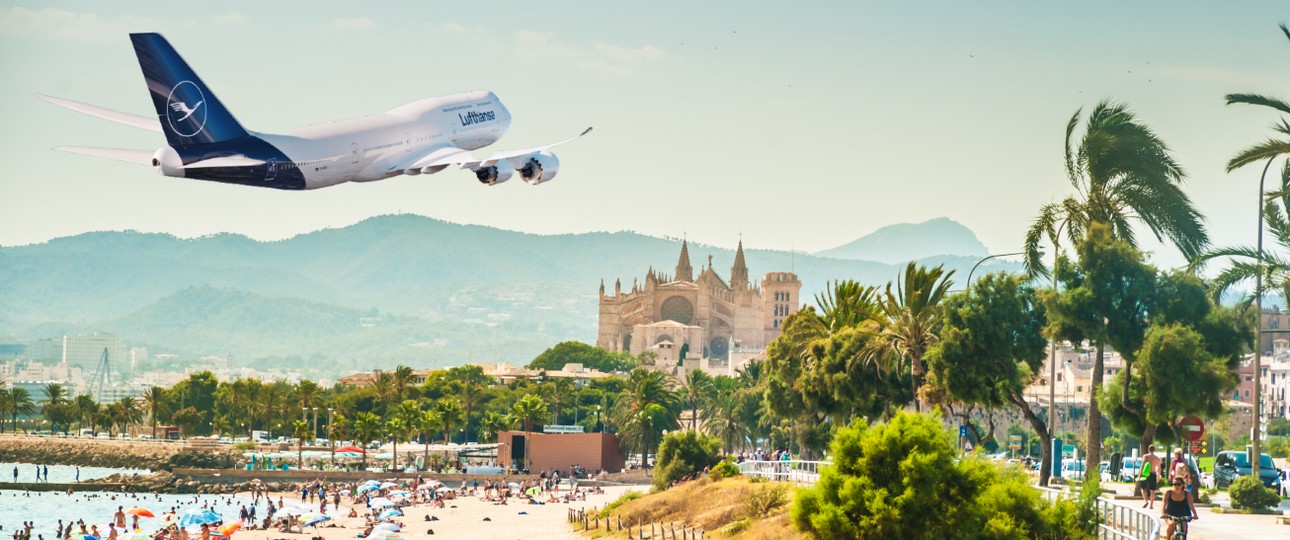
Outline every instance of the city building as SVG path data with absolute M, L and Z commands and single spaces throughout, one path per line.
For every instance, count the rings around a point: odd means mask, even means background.
M 624 292 L 620 279 L 615 282 L 613 293 L 607 295 L 603 280 L 600 286 L 597 347 L 614 352 L 626 351 L 635 356 L 652 350 L 659 365 L 676 365 L 687 359 L 713 358 L 727 360 L 736 352 L 762 350 L 779 335 L 784 320 L 799 308 L 801 283 L 795 274 L 788 272 L 773 272 L 765 274 L 760 284 L 751 283 L 741 241 L 727 281 L 714 270 L 710 255 L 707 267 L 700 267 L 696 278 L 691 264 L 687 241 L 683 242 L 674 275 L 668 276 L 650 268 L 645 276 L 643 286 L 634 283 L 629 291 Z
M 528 470 L 534 473 L 545 470 L 567 471 L 576 466 L 592 473 L 599 471 L 618 472 L 625 468 L 625 460 L 615 435 L 606 433 L 543 433 L 516 431 L 502 431 L 497 434 L 498 446 L 498 465 L 513 470 Z
M 62 338 L 62 363 L 79 368 L 88 373 L 95 374 L 106 350 L 111 371 L 109 380 L 114 381 L 127 378 L 130 373 L 130 359 L 128 346 L 122 342 L 115 333 L 95 332 L 95 333 L 67 335 Z

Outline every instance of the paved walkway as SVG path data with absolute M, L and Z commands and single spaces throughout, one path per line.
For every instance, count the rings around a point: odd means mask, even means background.
M 1230 500 L 1226 492 L 1220 491 L 1214 498 L 1214 502 L 1229 513 L 1217 513 L 1211 508 L 1197 507 L 1199 519 L 1191 523 L 1189 538 L 1200 540 L 1258 540 L 1290 538 L 1290 525 L 1278 524 L 1274 515 L 1254 515 L 1237 513 L 1230 511 Z M 1104 489 L 1115 490 L 1118 495 L 1131 496 L 1134 487 L 1130 484 L 1115 483 L 1102 485 Z M 1278 508 L 1283 514 L 1290 515 L 1290 500 L 1283 499 L 1281 504 Z M 1157 510 L 1161 503 L 1157 495 Z M 1127 500 L 1119 501 L 1126 504 L 1133 501 Z

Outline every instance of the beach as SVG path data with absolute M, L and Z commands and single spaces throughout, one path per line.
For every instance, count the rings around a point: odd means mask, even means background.
M 585 500 L 527 505 L 524 498 L 512 497 L 503 505 L 483 500 L 475 495 L 445 500 L 442 509 L 428 502 L 397 508 L 404 514 L 392 520 L 403 525 L 399 535 L 403 538 L 420 538 L 431 536 L 451 538 L 506 539 L 568 539 L 577 537 L 567 519 L 567 510 L 601 508 L 632 487 L 613 486 L 603 488 L 603 493 L 586 492 Z M 31 538 L 55 539 L 57 520 L 84 520 L 87 525 L 94 524 L 105 534 L 117 505 L 145 507 L 159 517 L 141 519 L 139 528 L 148 535 L 162 527 L 166 513 L 173 508 L 181 515 L 187 510 L 208 505 L 220 511 L 226 524 L 238 521 L 240 508 L 254 505 L 252 494 L 243 492 L 232 495 L 204 495 L 164 496 L 152 494 L 81 493 L 70 495 L 59 493 L 30 494 L 6 493 L 9 502 L 21 501 L 28 504 L 26 511 L 33 514 L 22 518 L 34 521 Z M 332 496 L 329 491 L 327 509 L 330 519 L 313 526 L 295 527 L 288 533 L 276 529 L 256 530 L 242 529 L 233 533 L 231 538 L 241 540 L 307 539 L 317 537 L 336 539 L 365 538 L 367 508 L 363 497 L 355 501 L 349 496 L 342 496 L 339 512 L 333 509 Z M 316 514 L 319 502 L 301 501 L 300 492 L 272 492 L 258 499 L 257 516 L 261 522 L 266 514 L 268 500 Z M 0 538 L 12 538 L 15 528 L 5 527 L 0 533 Z M 555 494 L 562 496 L 570 491 L 566 485 Z M 347 517 L 350 507 L 358 513 L 360 517 Z M 102 503 L 90 508 L 89 501 Z M 545 501 L 547 493 L 538 496 Z M 634 489 L 646 490 L 645 485 Z

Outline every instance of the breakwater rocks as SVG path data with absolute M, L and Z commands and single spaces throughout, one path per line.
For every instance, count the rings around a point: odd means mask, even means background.
M 182 443 L 166 442 L 122 441 L 48 437 L 0 436 L 0 462 L 12 462 L 136 469 L 167 470 L 178 467 L 227 468 L 236 465 L 235 455 L 232 450 L 214 449 L 189 450 Z
M 294 492 L 299 490 L 298 484 L 290 482 L 262 482 L 258 479 L 218 481 L 210 479 L 196 480 L 186 475 L 176 475 L 166 471 L 159 471 L 149 474 L 117 474 L 87 482 L 78 485 L 77 490 L 94 490 L 96 485 L 103 485 L 106 491 L 176 494 L 229 494 L 250 492 L 253 488 L 275 492 Z

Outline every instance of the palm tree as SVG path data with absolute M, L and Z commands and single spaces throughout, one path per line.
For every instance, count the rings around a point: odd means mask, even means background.
M 384 428 L 380 418 L 369 412 L 359 412 L 353 424 L 353 436 L 359 441 L 364 449 L 361 467 L 366 471 L 367 451 L 368 442 L 372 441 L 381 436 Z
M 524 426 L 524 432 L 528 435 L 531 431 L 531 426 L 535 423 L 544 422 L 548 416 L 547 404 L 538 396 L 534 394 L 526 394 L 515 403 L 512 409 L 514 417 Z M 525 447 L 526 470 L 532 465 L 531 453 L 532 445 L 530 444 Z
M 430 444 L 431 438 L 430 434 L 443 426 L 443 421 L 438 411 L 434 409 L 422 411 L 416 422 L 416 426 L 422 436 L 424 446 L 423 459 L 423 465 L 429 465 L 429 455 L 428 448 Z
M 574 388 L 571 380 L 562 377 L 549 380 L 540 387 L 544 399 L 551 407 L 553 415 L 553 422 L 559 424 L 561 414 L 574 395 Z
M 1290 253 L 1290 160 L 1282 170 L 1281 189 L 1268 195 L 1262 213 L 1266 228 L 1279 249 L 1272 253 L 1248 246 L 1220 248 L 1208 251 L 1192 262 L 1191 267 L 1194 271 L 1201 266 L 1216 259 L 1230 259 L 1230 266 L 1217 275 L 1212 282 L 1212 291 L 1215 299 L 1219 301 L 1233 286 L 1260 279 L 1259 260 L 1263 260 L 1260 289 L 1277 288 L 1285 298 L 1290 298 L 1290 260 L 1280 253 Z M 1240 301 L 1244 309 L 1254 303 L 1256 295 L 1251 293 Z
M 489 411 L 483 417 L 480 422 L 479 442 L 495 442 L 498 432 L 509 430 L 513 428 L 514 424 L 514 420 L 512 416 L 493 411 Z
M 304 469 L 303 464 L 303 445 L 307 442 L 314 440 L 314 434 L 310 424 L 304 420 L 297 420 L 293 422 L 293 435 L 296 437 L 298 446 L 298 469 Z
M 407 392 L 414 382 L 414 372 L 411 367 L 404 365 L 397 365 L 392 376 L 393 388 L 395 393 L 394 398 L 397 400 L 401 400 L 407 396 Z
M 87 394 L 80 394 L 75 398 L 74 403 L 82 429 L 87 421 L 91 427 L 92 432 L 97 436 L 97 428 L 100 424 L 97 421 L 97 417 L 100 407 L 98 403 L 94 401 L 92 397 Z
M 11 397 L 10 389 L 0 384 L 0 433 L 5 432 L 5 421 Z
M 1066 239 L 1072 244 L 1079 243 L 1092 222 L 1102 222 L 1111 227 L 1113 236 L 1136 246 L 1134 222 L 1142 222 L 1162 243 L 1167 238 L 1190 261 L 1208 246 L 1208 236 L 1201 216 L 1181 188 L 1186 173 L 1171 155 L 1168 147 L 1124 105 L 1101 102 L 1088 115 L 1084 133 L 1077 147 L 1072 139 L 1083 111 L 1077 111 L 1068 122 L 1066 130 L 1065 165 L 1068 178 L 1079 194 L 1042 207 L 1039 216 L 1027 232 L 1025 240 L 1025 266 L 1032 275 L 1049 275 L 1042 261 L 1041 243 L 1046 239 L 1054 246 L 1060 246 L 1064 230 Z
M 51 424 L 51 430 L 57 432 L 60 424 L 66 419 L 69 423 L 68 412 L 65 407 L 69 402 L 68 397 L 68 392 L 65 387 L 60 384 L 55 383 L 51 383 L 42 388 L 42 392 L 44 396 L 42 412 Z
M 697 421 L 699 410 L 705 408 L 715 389 L 712 377 L 703 371 L 696 369 L 686 374 L 685 386 L 683 392 L 685 405 L 693 411 L 690 426 L 691 431 L 697 431 Z
M 378 403 L 381 408 L 381 414 L 388 412 L 388 406 L 397 396 L 401 396 L 401 392 L 396 387 L 394 378 L 392 374 L 385 371 L 378 370 L 373 373 L 372 387 L 376 395 Z
M 460 421 L 462 417 L 462 409 L 461 404 L 456 398 L 445 398 L 435 402 L 435 408 L 439 414 L 444 434 L 444 441 L 447 445 L 450 441 L 452 427 Z
M 143 413 L 134 399 L 134 398 L 125 397 L 116 402 L 109 405 L 111 412 L 112 423 L 118 426 L 118 433 L 126 433 L 130 425 L 136 424 L 142 420 Z
M 663 430 L 677 428 L 677 414 L 680 409 L 680 398 L 673 389 L 675 382 L 671 377 L 661 372 L 639 368 L 632 371 L 615 405 L 615 421 L 620 427 L 619 435 L 629 448 L 637 450 L 642 454 L 642 467 L 648 467 L 648 456 L 653 450 Z
M 154 386 L 150 386 L 143 392 L 142 397 L 150 419 L 152 430 L 152 437 L 156 439 L 156 430 L 158 421 L 158 417 L 162 412 L 166 404 L 167 394 L 165 388 Z
M 14 432 L 18 430 L 17 420 L 19 415 L 27 416 L 34 415 L 36 411 L 35 404 L 32 399 L 29 392 L 26 388 L 15 386 L 9 390 L 8 403 L 8 412 L 12 420 Z
M 1025 266 L 1032 275 L 1049 275 L 1041 260 L 1040 243 L 1046 240 L 1059 252 L 1063 235 L 1072 244 L 1080 243 L 1093 223 L 1103 223 L 1111 229 L 1112 236 L 1136 246 L 1134 223 L 1144 224 L 1162 242 L 1167 239 L 1190 261 L 1202 253 L 1209 243 L 1202 216 L 1181 188 L 1187 175 L 1171 155 L 1168 146 L 1124 105 L 1103 102 L 1096 106 L 1087 117 L 1083 134 L 1076 147 L 1074 137 L 1083 110 L 1077 110 L 1066 126 L 1065 167 L 1068 178 L 1078 194 L 1044 206 L 1025 236 Z M 1087 439 L 1088 443 L 1087 462 L 1094 468 L 1100 460 L 1101 418 L 1097 397 L 1102 385 L 1104 345 L 1098 344 L 1091 380 Z
M 737 444 L 743 447 L 751 438 L 751 426 L 744 422 L 743 415 L 744 411 L 743 388 L 738 379 L 725 376 L 718 376 L 712 380 L 712 393 L 705 410 L 705 432 L 718 437 L 722 440 L 725 454 L 734 453 Z
M 918 395 L 926 370 L 923 360 L 925 354 L 935 341 L 939 322 L 939 305 L 947 294 L 952 282 L 949 278 L 953 275 L 953 271 L 946 272 L 940 265 L 929 269 L 910 262 L 898 281 L 894 293 L 891 282 L 887 284 L 883 297 L 882 309 L 887 319 L 882 329 L 883 347 L 901 362 L 908 362 L 914 395 L 915 410 L 921 411 L 921 399 Z

